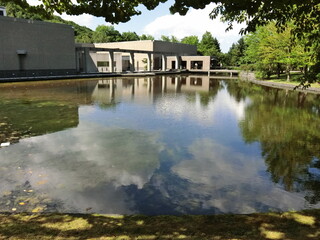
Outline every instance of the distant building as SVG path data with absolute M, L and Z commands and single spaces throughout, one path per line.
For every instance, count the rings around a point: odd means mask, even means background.
M 76 74 L 75 52 L 74 31 L 72 27 L 67 25 L 61 24 L 22 19 L 0 16 L 0 77 L 27 77 L 40 76 L 61 75 Z
M 163 70 L 168 69 L 166 60 L 168 56 L 175 56 L 179 62 L 181 56 L 195 56 L 197 53 L 197 47 L 193 45 L 152 40 L 144 40 L 140 41 L 117 42 L 107 43 L 81 44 L 76 44 L 77 54 L 77 69 L 81 72 L 105 72 L 140 71 Z M 180 68 L 180 63 L 176 63 L 176 69 Z M 112 65 L 110 58 L 113 58 Z M 87 50 L 86 54 L 83 50 Z
M 1 6 L 0 7 L 0 16 L 6 16 L 6 8 Z
M 193 45 L 152 40 L 86 44 L 75 44 L 73 28 L 69 25 L 6 17 L 5 8 L 0 7 L 0 27 L 0 78 L 30 77 L 45 76 L 61 76 L 82 73 L 113 72 L 138 71 L 147 71 L 175 69 L 199 70 L 208 71 L 212 66 L 213 58 L 209 56 L 197 56 L 197 47 Z

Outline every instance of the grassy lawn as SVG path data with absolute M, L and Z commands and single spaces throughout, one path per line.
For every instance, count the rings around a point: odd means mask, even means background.
M 0 214 L 0 239 L 92 239 L 200 239 L 227 240 L 245 239 L 252 240 L 274 239 L 307 240 L 320 239 L 320 209 L 316 210 L 309 210 L 298 212 L 239 215 L 183 216 L 122 216 L 78 214 Z
M 287 80 L 287 76 L 285 74 L 281 74 L 280 77 L 280 78 L 276 75 L 271 75 L 270 79 L 263 79 L 263 80 L 271 82 L 281 83 L 286 84 L 291 84 L 296 86 L 300 84 L 300 81 L 295 79 L 297 79 L 303 76 L 303 74 L 299 72 L 295 72 L 291 73 L 291 78 L 292 80 L 288 82 Z M 311 87 L 320 88 L 320 84 L 318 83 L 311 83 Z

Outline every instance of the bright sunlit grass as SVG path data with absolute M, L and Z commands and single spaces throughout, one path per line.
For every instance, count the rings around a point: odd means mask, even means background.
M 141 215 L 116 217 L 107 215 L 73 214 L 0 214 L 0 239 L 83 239 L 213 239 L 226 240 L 237 239 L 241 240 L 248 239 L 289 239 L 294 240 L 319 239 L 320 235 L 320 209 L 297 212 L 238 215 L 230 214 L 205 216 L 201 215 L 173 216 L 143 216 Z

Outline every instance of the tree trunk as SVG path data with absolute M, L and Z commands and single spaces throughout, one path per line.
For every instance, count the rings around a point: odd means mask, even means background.
M 289 63 L 286 67 L 287 83 L 288 82 L 291 80 L 290 70 L 290 66 Z
M 278 78 L 280 78 L 281 68 L 281 66 L 279 62 L 277 65 L 277 74 Z

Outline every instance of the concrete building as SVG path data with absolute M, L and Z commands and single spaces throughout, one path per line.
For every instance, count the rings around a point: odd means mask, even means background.
M 0 6 L 0 16 L 6 16 L 6 11 L 5 7 Z
M 75 54 L 74 31 L 72 27 L 67 25 L 14 18 L 10 17 L 0 16 L 0 77 L 28 77 L 39 76 L 62 75 L 75 74 L 76 72 Z
M 74 29 L 69 25 L 6 17 L 6 9 L 0 6 L 0 78 L 31 77 L 43 76 L 72 75 L 79 73 L 115 72 L 136 71 L 149 71 L 160 70 L 165 71 L 169 69 L 182 69 L 207 71 L 211 69 L 213 59 L 208 56 L 197 56 L 197 47 L 193 45 L 152 40 L 86 44 L 75 44 L 74 39 Z
M 174 56 L 177 62 L 174 67 L 169 67 L 172 69 L 180 69 L 180 56 L 194 56 L 197 54 L 197 50 L 196 46 L 192 45 L 177 43 L 167 42 L 152 40 L 145 40 L 141 41 L 119 42 L 106 43 L 84 44 L 76 44 L 77 68 L 79 72 L 105 72 L 140 71 L 163 70 L 168 69 L 167 64 L 167 56 Z
M 179 59 L 180 69 L 185 69 L 195 71 L 208 71 L 213 68 L 218 64 L 216 58 L 211 56 L 181 56 Z M 176 56 L 171 56 L 167 57 L 167 65 L 169 69 L 174 69 L 176 68 L 177 58 Z

